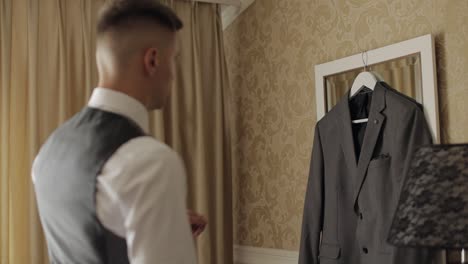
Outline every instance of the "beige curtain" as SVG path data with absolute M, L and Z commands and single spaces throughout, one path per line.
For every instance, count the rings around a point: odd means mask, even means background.
M 0 204 L 0 264 L 38 264 L 47 263 L 47 252 L 36 210 L 30 175 L 31 163 L 39 148 L 51 131 L 85 105 L 92 89 L 97 84 L 97 73 L 95 63 L 95 38 L 96 12 L 105 0 L 0 0 Z M 154 132 L 181 153 L 186 162 L 189 174 L 189 204 L 191 208 L 208 216 L 210 222 L 208 228 L 198 241 L 199 263 L 232 263 L 231 182 L 229 159 L 228 130 L 225 123 L 226 79 L 221 30 L 217 8 L 213 5 L 174 1 L 167 3 L 173 6 L 185 21 L 185 28 L 181 35 L 182 56 L 178 64 L 178 77 L 172 99 L 166 111 L 155 115 L 152 126 Z
M 230 160 L 230 154 L 229 117 L 225 111 L 228 107 L 229 98 L 226 94 L 228 83 L 225 61 L 222 28 L 219 12 L 217 5 L 183 0 L 167 0 L 163 1 L 172 7 L 184 22 L 184 27 L 180 33 L 180 58 L 177 64 L 177 76 L 170 103 L 163 112 L 154 115 L 151 126 L 155 134 L 179 152 L 182 156 L 187 167 L 189 188 L 189 207 L 196 211 L 201 213 L 208 217 L 209 224 L 206 231 L 197 241 L 199 264 L 232 264 L 232 250 L 233 246 L 232 229 L 232 184 Z
M 51 131 L 84 105 L 91 89 L 96 84 L 96 70 L 94 66 L 94 36 L 95 12 L 99 1 L 56 1 L 0 0 L 0 120 L 1 124 L 0 137 L 0 249 L 1 264 L 27 264 L 46 263 L 47 254 L 37 213 L 30 177 L 31 162 L 40 145 Z

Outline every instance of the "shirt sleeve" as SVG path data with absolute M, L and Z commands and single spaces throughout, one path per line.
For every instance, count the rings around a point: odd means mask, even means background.
M 401 159 L 400 163 L 403 164 L 403 172 L 400 177 L 406 177 L 407 173 L 409 169 L 413 154 L 418 148 L 424 145 L 429 145 L 433 144 L 433 141 L 430 129 L 424 114 L 422 106 L 418 104 L 418 107 L 415 107 L 405 120 L 401 128 L 402 133 L 400 133 L 398 137 L 394 146 L 405 146 L 404 148 L 400 148 L 400 153 L 398 153 L 398 157 Z M 403 183 L 404 179 L 399 182 Z M 404 186 L 400 186 L 401 188 Z
M 121 229 L 126 239 L 129 259 L 132 264 L 162 263 L 167 264 L 189 264 L 196 263 L 196 257 L 194 243 L 188 219 L 186 203 L 186 173 L 182 162 L 179 156 L 167 146 L 149 137 L 135 139 L 122 146 L 105 165 L 101 174 L 98 178 L 98 192 L 97 196 L 98 216 L 106 227 L 112 230 Z M 107 203 L 108 209 L 104 208 L 103 202 Z

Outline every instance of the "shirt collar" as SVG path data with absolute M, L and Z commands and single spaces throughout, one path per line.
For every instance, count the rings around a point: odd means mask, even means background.
M 98 87 L 94 89 L 88 104 L 89 107 L 95 108 L 113 113 L 122 115 L 130 119 L 140 126 L 146 134 L 149 132 L 149 116 L 148 111 L 142 103 L 135 99 L 123 93 L 112 90 L 106 88 Z

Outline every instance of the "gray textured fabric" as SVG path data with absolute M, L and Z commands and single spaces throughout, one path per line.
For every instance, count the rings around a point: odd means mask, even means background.
M 389 236 L 389 242 L 394 245 L 409 245 L 417 247 L 448 248 L 457 249 L 468 248 L 468 144 L 458 144 L 454 145 L 439 145 L 425 146 L 418 149 L 413 156 L 410 168 L 403 189 Z
M 406 248 L 396 248 L 386 243 L 388 232 L 401 188 L 405 171 L 412 153 L 417 146 L 431 143 L 431 135 L 423 114 L 421 105 L 399 93 L 382 82 L 375 87 L 369 113 L 369 122 L 366 129 L 359 160 L 356 159 L 348 100 L 348 94 L 322 119 L 316 124 L 311 164 L 305 202 L 299 260 L 299 264 L 333 264 L 337 263 L 348 264 L 406 264 L 431 263 L 432 255 L 431 251 Z
M 105 163 L 120 146 L 135 137 L 143 136 L 144 132 L 135 124 L 128 119 L 119 115 L 91 108 L 85 108 L 59 128 L 51 135 L 41 149 L 36 159 L 34 168 L 36 197 L 41 221 L 45 234 L 51 263 L 66 264 L 129 264 L 125 239 L 114 234 L 102 226 L 96 215 L 95 195 L 96 191 L 96 179 Z

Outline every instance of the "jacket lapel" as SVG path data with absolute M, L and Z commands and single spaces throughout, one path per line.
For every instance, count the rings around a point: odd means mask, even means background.
M 356 206 L 356 203 L 367 173 L 367 169 L 371 159 L 383 124 L 385 120 L 385 116 L 381 112 L 385 107 L 385 88 L 381 86 L 378 82 L 373 93 L 369 118 L 365 133 L 357 168 L 356 182 L 354 192 L 354 202 Z M 348 109 L 349 112 L 349 106 Z

